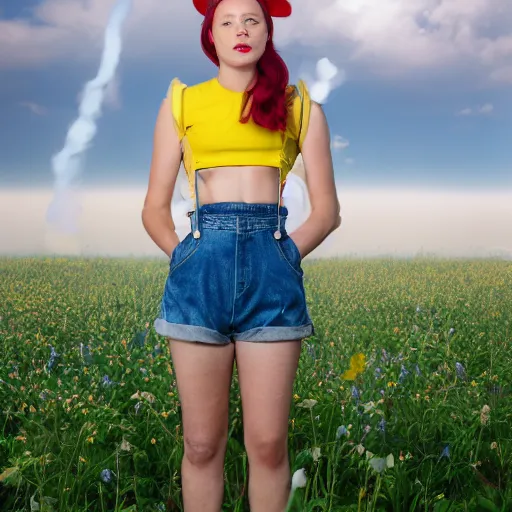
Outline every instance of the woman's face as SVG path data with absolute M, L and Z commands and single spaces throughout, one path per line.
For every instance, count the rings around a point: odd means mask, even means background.
M 256 0 L 222 0 L 216 8 L 213 20 L 212 31 L 215 48 L 220 62 L 232 67 L 242 67 L 255 66 L 265 50 L 268 36 L 268 31 L 262 8 Z

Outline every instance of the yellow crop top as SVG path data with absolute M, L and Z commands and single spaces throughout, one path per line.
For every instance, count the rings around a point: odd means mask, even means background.
M 182 145 L 183 162 L 189 183 L 190 197 L 195 200 L 195 170 L 222 166 L 253 165 L 269 166 L 279 168 L 281 173 L 281 191 L 288 174 L 292 168 L 299 153 L 308 128 L 311 102 L 307 88 L 303 81 L 299 80 L 298 86 L 288 86 L 288 92 L 293 95 L 285 132 L 272 131 L 258 125 L 251 119 L 245 124 L 239 122 L 243 97 L 243 92 L 232 91 L 223 87 L 216 78 L 188 87 L 177 78 L 173 79 L 168 91 L 176 130 Z

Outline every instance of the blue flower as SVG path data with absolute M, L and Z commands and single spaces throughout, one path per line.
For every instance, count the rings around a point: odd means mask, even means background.
M 105 375 L 102 380 L 103 385 L 106 386 L 110 386 L 114 384 L 114 382 L 110 380 L 111 379 L 107 376 L 109 375 Z
M 449 329 L 449 336 L 451 336 L 455 333 L 455 329 L 453 327 Z
M 399 377 L 399 382 L 402 382 L 410 372 L 406 369 L 404 365 L 402 363 L 401 367 L 401 371 Z
M 382 376 L 381 373 L 381 369 L 382 368 L 379 367 L 375 368 L 375 370 L 374 374 L 376 379 L 380 378 Z
M 380 420 L 377 427 L 380 432 L 385 433 L 386 426 L 386 422 L 384 418 L 380 418 L 382 419 Z
M 356 386 L 352 386 L 351 391 L 352 397 L 358 401 L 360 397 L 360 393 L 357 387 Z
M 60 356 L 50 344 L 51 351 L 50 358 L 47 364 L 47 371 L 50 372 L 53 368 L 55 364 L 57 358 L 60 357 Z
M 415 373 L 419 376 L 421 376 L 421 372 L 418 364 L 416 364 L 415 367 Z
M 381 359 L 383 362 L 387 362 L 389 359 L 389 357 L 385 349 L 382 349 L 382 354 Z
M 340 439 L 341 437 L 341 436 L 349 434 L 347 428 L 343 425 L 341 425 L 337 430 L 336 439 Z
M 110 483 L 112 479 L 113 472 L 109 469 L 103 469 L 100 474 L 101 480 L 105 483 Z
M 457 377 L 462 380 L 465 380 L 466 378 L 466 372 L 464 367 L 461 363 L 457 362 L 455 363 Z
M 444 457 L 449 458 L 450 458 L 449 444 L 447 444 L 443 449 L 439 458 L 439 460 Z

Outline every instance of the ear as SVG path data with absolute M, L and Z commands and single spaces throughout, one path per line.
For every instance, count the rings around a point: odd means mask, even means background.
M 209 40 L 211 44 L 214 44 L 213 36 L 212 33 L 211 28 L 208 32 L 208 34 Z

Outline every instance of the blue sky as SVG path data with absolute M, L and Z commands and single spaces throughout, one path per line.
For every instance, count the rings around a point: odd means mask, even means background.
M 351 0 L 342 8 L 332 0 L 323 0 L 313 3 L 302 0 L 293 2 L 293 17 L 276 22 L 276 45 L 288 65 L 292 81 L 312 70 L 317 59 L 327 56 L 347 78 L 332 92 L 324 106 L 333 140 L 344 140 L 343 149 L 332 147 L 337 182 L 346 185 L 383 185 L 465 189 L 512 189 L 512 153 L 509 148 L 512 131 L 512 66 L 512 4 L 507 0 L 482 1 L 478 0 L 381 0 L 378 5 L 368 0 Z M 18 0 L 14 2 L 0 2 L 0 109 L 2 113 L 0 144 L 0 187 L 47 187 L 52 185 L 51 156 L 62 148 L 69 124 L 77 117 L 78 96 L 85 82 L 95 77 L 101 54 L 103 32 L 113 0 Z M 149 1 L 135 5 L 124 31 L 125 43 L 115 83 L 98 124 L 98 132 L 85 158 L 82 182 L 86 185 L 147 185 L 154 123 L 161 99 L 174 75 L 190 85 L 211 78 L 217 72 L 198 47 L 201 16 L 187 3 L 171 11 L 170 2 Z M 417 32 L 427 30 L 420 39 Z

